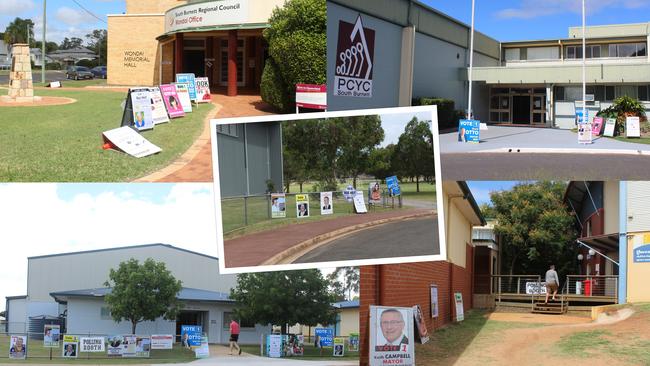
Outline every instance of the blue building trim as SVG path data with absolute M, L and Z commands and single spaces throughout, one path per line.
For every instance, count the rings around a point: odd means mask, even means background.
M 627 227 L 627 182 L 621 180 L 619 183 L 619 272 L 618 295 L 618 304 L 625 304 L 627 301 L 627 264 L 628 258 Z

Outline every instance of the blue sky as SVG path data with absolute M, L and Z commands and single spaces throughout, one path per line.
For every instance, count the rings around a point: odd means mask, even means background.
M 554 38 L 566 37 L 569 26 L 581 25 L 580 6 L 582 0 L 476 0 L 476 24 L 478 30 L 501 41 Z M 58 43 L 65 37 L 75 36 L 82 38 L 93 29 L 106 28 L 106 23 L 99 21 L 85 12 L 72 0 L 48 0 L 48 38 Z M 589 14 L 587 22 L 592 25 L 645 22 L 649 20 L 647 15 L 650 8 L 650 0 L 587 0 Z M 37 39 L 41 38 L 42 0 L 0 0 L 0 31 L 4 30 L 8 23 L 16 17 L 30 18 L 36 22 Z M 471 11 L 471 0 L 450 1 L 446 0 L 420 0 L 428 5 L 469 24 Z M 107 14 L 118 14 L 125 11 L 125 0 L 75 0 L 105 21 Z
M 476 0 L 476 29 L 500 41 L 525 40 L 555 38 L 566 38 L 568 34 L 568 27 L 581 25 L 581 0 Z M 650 0 L 586 0 L 588 12 L 587 25 L 595 25 L 649 22 Z M 452 17 L 469 24 L 471 20 L 471 0 L 420 0 L 424 3 Z
M 468 181 L 467 183 L 469 187 L 472 194 L 479 205 L 486 203 L 490 203 L 490 193 L 496 191 L 500 191 L 509 190 L 519 183 L 518 181 Z

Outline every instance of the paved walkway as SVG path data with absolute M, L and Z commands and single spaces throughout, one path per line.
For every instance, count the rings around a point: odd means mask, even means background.
M 299 244 L 315 237 L 348 227 L 373 221 L 421 214 L 425 214 L 431 210 L 415 209 L 400 210 L 349 216 L 307 223 L 282 226 L 278 228 L 236 238 L 224 242 L 225 264 L 226 268 L 257 266 L 276 255 Z M 373 243 L 357 243 L 361 246 L 368 245 L 369 258 L 383 258 L 383 253 L 370 250 Z M 403 243 L 401 247 L 404 257 L 409 255 L 408 245 Z
M 486 152 L 506 152 L 510 149 L 526 149 L 522 152 L 542 152 L 534 149 L 543 149 L 547 152 L 560 151 L 570 149 L 566 152 L 579 153 L 600 152 L 605 153 L 626 152 L 631 153 L 638 150 L 650 152 L 650 145 L 617 141 L 610 138 L 600 137 L 595 138 L 592 145 L 579 144 L 577 133 L 567 130 L 547 128 L 513 127 L 505 126 L 489 126 L 487 131 L 481 131 L 481 140 L 479 144 L 457 142 L 458 133 L 448 133 L 440 135 L 441 153 Z
M 168 167 L 147 177 L 142 178 L 137 181 L 178 182 L 213 182 L 212 153 L 210 138 L 210 131 L 209 124 L 207 124 L 198 142 L 199 146 L 195 145 L 191 148 L 196 151 L 188 151 L 191 157 L 184 155 Z M 213 103 L 218 105 L 219 109 L 215 118 L 223 118 L 252 116 L 272 114 L 274 113 L 270 106 L 262 101 L 259 95 L 249 93 L 247 94 L 241 94 L 236 97 L 229 97 L 223 94 L 212 94 Z

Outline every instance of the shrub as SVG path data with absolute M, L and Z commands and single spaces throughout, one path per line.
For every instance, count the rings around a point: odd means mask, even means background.
M 82 66 L 90 68 L 93 68 L 97 66 L 99 62 L 96 60 L 80 60 L 75 64 L 78 66 Z
M 267 103 L 282 111 L 287 111 L 290 107 L 290 103 L 285 84 L 274 61 L 272 59 L 268 59 L 264 68 L 261 81 L 261 98 Z
M 287 113 L 293 109 L 295 101 L 295 85 L 299 83 L 326 84 L 326 0 L 290 0 L 281 8 L 276 8 L 269 20 L 270 27 L 264 31 L 264 37 L 268 40 L 270 59 L 274 62 L 275 70 L 268 70 L 273 75 L 267 75 L 266 83 L 263 82 L 261 87 L 263 100 Z M 279 92 L 285 93 L 283 97 L 277 96 Z M 279 100 L 287 103 L 276 104 Z M 271 95 L 275 98 L 265 99 Z M 264 72 L 268 72 L 266 66 Z M 264 90 L 270 88 L 274 90 Z
M 440 98 L 422 97 L 413 100 L 413 105 L 438 105 L 438 119 L 439 129 L 442 130 L 443 129 L 454 128 L 458 126 L 458 120 L 461 119 L 463 113 L 461 110 L 461 118 L 459 118 L 458 112 L 455 109 L 455 102 L 452 100 Z
M 616 123 L 615 134 L 620 135 L 624 133 L 626 118 L 635 116 L 640 118 L 642 132 L 646 132 L 650 130 L 650 126 L 648 126 L 645 108 L 641 102 L 628 96 L 624 96 L 617 98 L 611 106 L 597 113 L 597 117 L 610 118 L 616 118 Z

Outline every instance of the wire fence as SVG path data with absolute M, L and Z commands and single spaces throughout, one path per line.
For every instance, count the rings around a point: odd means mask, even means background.
M 307 196 L 306 217 L 312 217 L 346 215 L 355 213 L 353 201 L 346 198 L 343 191 L 333 191 L 330 203 L 331 209 L 326 210 L 321 201 L 321 192 L 284 193 L 284 204 L 281 210 L 273 205 L 273 198 L 279 194 L 268 194 L 228 197 L 221 200 L 221 206 L 223 229 L 225 234 L 231 233 L 252 225 L 279 220 L 293 220 L 299 218 L 300 209 L 298 204 L 304 202 L 295 200 L 297 195 Z M 364 201 L 370 212 L 382 209 L 392 209 L 402 207 L 402 196 L 389 197 L 388 192 L 384 189 L 378 202 L 369 202 L 366 192 L 364 192 Z
M 281 357 L 287 358 L 296 357 L 317 359 L 317 358 L 341 356 L 346 357 L 357 358 L 359 354 L 359 337 L 354 338 L 347 336 L 335 336 L 327 342 L 316 336 L 310 335 L 306 335 L 302 337 L 302 342 L 298 341 L 297 335 L 289 334 L 283 336 L 280 348 Z M 268 357 L 271 351 L 268 342 L 269 342 L 268 335 L 264 335 L 261 340 L 258 355 Z M 336 343 L 335 339 L 341 340 L 341 343 Z

